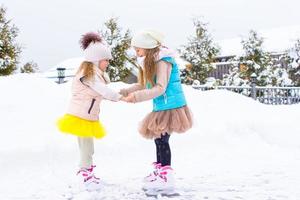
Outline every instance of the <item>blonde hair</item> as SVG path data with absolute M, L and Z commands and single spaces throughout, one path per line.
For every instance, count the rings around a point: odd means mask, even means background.
M 93 79 L 95 73 L 93 65 L 95 65 L 91 62 L 85 61 L 83 61 L 80 66 L 77 72 L 76 71 L 76 75 L 80 73 L 82 73 L 82 75 L 86 78 L 84 79 L 91 80 Z
M 139 75 L 138 82 L 143 86 L 145 86 L 148 81 L 153 87 L 155 85 L 154 81 L 154 77 L 156 73 L 157 58 L 160 48 L 158 47 L 156 47 L 152 49 L 145 49 L 145 54 L 144 65 L 144 69 L 140 68 L 139 69 Z

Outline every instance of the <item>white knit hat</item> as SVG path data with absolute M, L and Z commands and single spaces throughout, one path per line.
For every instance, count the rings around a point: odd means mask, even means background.
M 84 60 L 90 62 L 97 62 L 104 59 L 112 59 L 111 51 L 110 51 L 109 47 L 105 44 L 101 42 L 91 42 L 88 47 L 84 50 Z
M 133 36 L 133 37 L 131 41 L 131 45 L 135 47 L 147 49 L 151 49 L 159 46 L 162 44 L 164 37 L 165 36 L 161 33 L 157 31 L 153 30 L 146 30 L 142 31 Z

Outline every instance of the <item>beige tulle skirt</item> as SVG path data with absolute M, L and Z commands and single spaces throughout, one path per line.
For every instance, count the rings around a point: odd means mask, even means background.
M 158 138 L 163 134 L 167 132 L 168 134 L 172 134 L 173 132 L 182 133 L 186 132 L 186 131 L 192 127 L 193 123 L 192 114 L 188 106 L 184 106 L 184 107 L 164 111 L 152 112 L 146 115 L 146 116 L 140 124 L 139 129 L 140 134 L 144 137 L 148 139 Z

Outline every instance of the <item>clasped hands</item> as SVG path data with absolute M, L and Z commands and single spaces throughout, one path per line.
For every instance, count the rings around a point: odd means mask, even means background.
M 134 103 L 135 101 L 135 97 L 133 93 L 130 93 L 126 96 L 122 96 L 121 101 L 122 101 L 129 103 Z

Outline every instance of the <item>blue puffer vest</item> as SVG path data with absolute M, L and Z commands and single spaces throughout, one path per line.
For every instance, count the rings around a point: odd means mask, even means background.
M 186 101 L 181 84 L 181 83 L 178 66 L 173 57 L 165 57 L 160 60 L 162 60 L 171 64 L 172 64 L 172 68 L 168 84 L 166 90 L 164 94 L 153 99 L 153 111 L 161 111 L 173 109 L 182 107 L 186 105 Z M 151 84 L 147 83 L 147 88 L 151 88 Z M 154 81 L 156 82 L 156 77 Z

